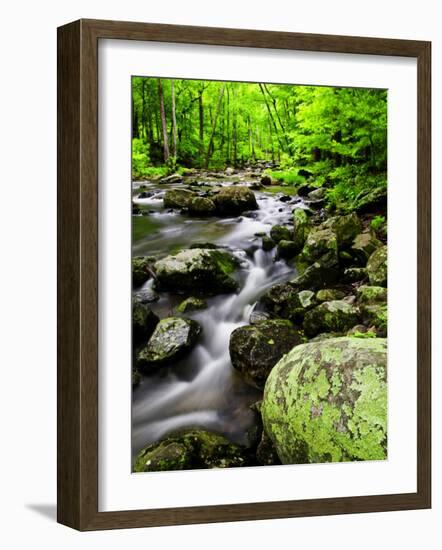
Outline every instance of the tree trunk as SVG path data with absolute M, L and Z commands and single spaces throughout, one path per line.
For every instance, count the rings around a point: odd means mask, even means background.
M 160 112 L 162 129 L 163 139 L 164 162 L 167 162 L 169 155 L 169 147 L 167 129 L 167 125 L 165 113 L 164 100 L 163 89 L 161 79 L 158 79 L 158 89 L 160 105 Z
M 225 86 L 225 84 L 223 84 L 220 90 L 218 100 L 216 111 L 215 115 L 213 119 L 212 128 L 209 142 L 206 155 L 205 164 L 205 168 L 208 168 L 209 163 L 212 152 L 214 137 L 216 129 L 217 120 L 221 109 L 222 102 Z
M 177 131 L 176 116 L 176 112 L 175 93 L 174 80 L 171 80 L 171 84 L 172 106 L 172 126 L 173 148 L 173 153 L 172 153 L 175 158 L 177 157 Z
M 204 154 L 204 115 L 203 92 L 205 90 L 200 90 L 198 95 L 199 117 L 199 142 L 200 156 L 202 161 Z

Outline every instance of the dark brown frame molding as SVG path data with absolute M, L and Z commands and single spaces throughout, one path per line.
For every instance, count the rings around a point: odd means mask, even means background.
M 431 190 L 431 42 L 416 41 L 184 26 L 96 20 L 80 20 L 58 28 L 58 462 L 58 522 L 80 530 L 91 530 L 338 514 L 430 508 L 431 504 L 431 349 L 430 210 Z M 223 505 L 107 512 L 98 512 L 98 179 L 98 39 L 116 39 L 342 53 L 412 57 L 417 59 L 418 75 L 418 193 L 416 199 L 418 218 L 418 302 L 417 357 L 418 373 L 417 396 L 418 415 L 417 422 L 417 493 Z

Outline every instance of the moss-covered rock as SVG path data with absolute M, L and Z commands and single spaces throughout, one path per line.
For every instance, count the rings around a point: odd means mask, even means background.
M 139 353 L 136 360 L 136 366 L 140 371 L 148 372 L 158 367 L 172 363 L 186 355 L 194 346 L 201 331 L 200 325 L 194 320 L 175 317 L 168 317 L 158 322 L 152 335 L 146 345 Z
M 188 431 L 184 431 L 169 435 L 160 441 L 150 444 L 138 453 L 134 463 L 134 472 L 162 471 L 195 469 L 222 468 L 247 466 L 250 461 L 249 453 L 245 448 L 232 443 L 224 437 L 218 434 L 198 429 L 192 429 Z
M 335 251 L 331 250 L 330 253 L 324 255 L 305 269 L 302 264 L 298 264 L 298 266 L 301 271 L 291 282 L 296 288 L 316 290 L 335 284 L 340 279 L 339 263 Z
M 360 304 L 365 304 L 369 305 L 383 303 L 387 303 L 387 288 L 379 286 L 373 286 L 363 285 L 358 288 L 357 293 L 357 299 Z
M 367 264 L 367 272 L 369 280 L 371 285 L 376 286 L 380 286 L 387 287 L 387 246 L 384 245 L 376 250 L 369 258 Z
M 232 332 L 229 347 L 230 355 L 233 367 L 240 372 L 248 383 L 260 389 L 264 387 L 268 374 L 281 357 L 295 346 L 305 341 L 303 335 L 295 329 L 291 322 L 286 320 L 267 320 L 254 325 L 239 327 Z
M 365 266 L 371 254 L 378 248 L 382 246 L 382 244 L 371 231 L 360 233 L 360 234 L 356 236 L 351 247 L 351 251 L 352 255 L 359 264 Z
M 217 249 L 195 249 L 184 250 L 174 255 L 165 258 L 155 263 L 156 278 L 156 285 L 161 289 L 175 292 L 207 294 L 208 295 L 236 291 L 237 283 L 231 276 L 236 267 L 236 260 L 229 252 Z
M 303 324 L 304 330 L 307 336 L 312 337 L 322 332 L 345 332 L 359 322 L 359 310 L 355 307 L 342 300 L 332 300 L 334 301 L 324 302 L 306 313 Z
M 311 223 L 309 218 L 305 210 L 301 208 L 296 208 L 293 213 L 293 224 L 294 228 L 293 233 L 293 240 L 296 246 L 298 251 L 302 250 L 306 240 L 309 232 L 311 228 Z
M 336 289 L 328 288 L 326 289 L 322 289 L 318 290 L 316 294 L 316 298 L 318 302 L 324 302 L 329 301 L 340 300 L 345 297 L 345 293 L 343 291 Z
M 319 227 L 311 230 L 308 235 L 299 258 L 300 263 L 306 263 L 304 264 L 309 265 L 326 255 L 331 258 L 333 257 L 337 263 L 338 261 L 338 248 L 336 236 L 332 229 Z
M 372 305 L 365 305 L 361 306 L 361 316 L 363 321 L 367 326 L 376 328 L 376 332 L 378 336 L 386 337 L 388 329 L 388 309 L 387 304 L 374 304 Z
M 153 333 L 159 321 L 159 319 L 148 306 L 133 299 L 132 304 L 132 329 L 133 343 L 136 344 L 147 341 Z
M 163 199 L 163 203 L 165 208 L 188 208 L 193 199 L 197 197 L 196 193 L 187 189 L 170 189 L 166 191 Z
M 382 460 L 387 458 L 387 344 L 385 339 L 341 337 L 297 346 L 275 366 L 267 380 L 261 409 L 265 432 L 269 435 L 283 464 L 333 462 L 371 460 Z
M 188 205 L 189 213 L 192 216 L 198 216 L 203 217 L 213 215 L 216 213 L 216 206 L 213 200 L 209 198 L 199 196 L 192 199 Z
M 351 213 L 351 214 L 340 216 L 336 216 L 331 218 L 324 223 L 323 226 L 331 229 L 335 233 L 338 245 L 339 248 L 351 245 L 356 236 L 362 231 L 362 225 L 360 220 L 356 213 Z
M 293 241 L 289 240 L 279 240 L 277 247 L 277 259 L 289 259 L 294 257 L 298 253 L 299 249 Z
M 313 292 L 308 290 L 302 292 L 295 286 L 290 283 L 280 283 L 270 288 L 261 298 L 259 304 L 268 312 L 276 316 L 284 319 L 288 319 L 296 323 L 301 322 L 306 312 L 317 304 Z
M 278 243 L 282 240 L 290 241 L 292 238 L 293 234 L 292 230 L 288 227 L 280 225 L 275 225 L 271 228 L 270 232 L 270 236 L 272 240 L 276 243 Z
M 229 186 L 227 187 L 223 187 L 214 197 L 215 202 L 218 210 L 221 215 L 237 215 L 248 210 L 255 210 L 259 208 L 254 194 L 247 186 Z
M 152 275 L 152 267 L 155 261 L 152 257 L 133 257 L 132 260 L 132 279 L 134 287 L 138 287 L 148 280 Z
M 185 313 L 189 311 L 204 309 L 207 307 L 207 303 L 204 299 L 195 297 L 189 297 L 181 302 L 176 308 L 177 313 Z
M 263 238 L 262 236 L 262 247 L 264 251 L 268 251 L 272 250 L 275 246 L 275 242 L 268 236 L 264 236 Z

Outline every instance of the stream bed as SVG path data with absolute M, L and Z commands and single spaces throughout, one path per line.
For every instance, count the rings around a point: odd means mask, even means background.
M 184 185 L 149 183 L 142 182 L 148 198 L 138 198 L 138 184 L 134 182 L 134 203 L 149 211 L 147 216 L 137 216 L 149 229 L 144 236 L 133 241 L 132 256 L 153 256 L 160 258 L 188 247 L 192 244 L 209 242 L 229 249 L 240 261 L 236 276 L 240 284 L 238 293 L 216 295 L 207 299 L 208 308 L 190 312 L 185 315 L 199 322 L 203 329 L 197 345 L 185 358 L 148 376 L 142 376 L 140 384 L 133 390 L 132 411 L 132 451 L 135 456 L 141 448 L 171 432 L 182 428 L 197 427 L 221 433 L 234 443 L 246 444 L 257 421 L 257 414 L 250 406 L 261 399 L 261 392 L 245 383 L 231 364 L 229 353 L 229 340 L 233 329 L 249 323 L 250 314 L 259 297 L 271 286 L 295 277 L 295 269 L 283 260 L 275 262 L 275 250 L 266 252 L 260 246 L 261 238 L 255 234 L 269 233 L 272 225 L 291 223 L 293 208 L 305 206 L 299 197 L 288 197 L 264 191 L 254 191 L 260 209 L 246 215 L 228 218 L 194 218 L 163 207 L 163 197 L 166 190 Z M 159 300 L 149 305 L 160 318 L 175 314 L 174 309 L 183 297 L 161 291 Z M 151 279 L 134 292 L 152 287 L 153 283 Z M 218 185 L 232 185 L 228 179 L 215 182 Z

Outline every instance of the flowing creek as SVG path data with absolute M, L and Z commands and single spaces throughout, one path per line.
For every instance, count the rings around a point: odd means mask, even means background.
M 291 223 L 293 208 L 305 206 L 300 198 L 294 197 L 286 202 L 281 201 L 281 195 L 254 191 L 260 208 L 249 216 L 230 218 L 193 218 L 163 208 L 163 196 L 166 190 L 180 185 L 146 183 L 149 198 L 138 199 L 135 183 L 134 202 L 149 210 L 148 221 L 150 230 L 146 236 L 133 242 L 133 256 L 150 255 L 161 257 L 187 247 L 196 242 L 211 242 L 230 249 L 241 261 L 237 275 L 240 285 L 239 293 L 218 295 L 207 300 L 208 309 L 185 313 L 200 323 L 203 330 L 198 344 L 186 358 L 149 376 L 143 376 L 140 385 L 133 390 L 132 417 L 132 451 L 134 455 L 144 446 L 159 439 L 169 432 L 188 427 L 200 427 L 223 434 L 235 443 L 246 444 L 249 432 L 256 424 L 256 413 L 249 407 L 261 398 L 261 393 L 245 383 L 231 365 L 229 353 L 230 334 L 236 328 L 249 323 L 250 314 L 257 300 L 270 286 L 294 277 L 295 269 L 284 261 L 275 261 L 275 251 L 265 252 L 260 246 L 261 239 L 255 233 L 269 233 L 271 226 L 280 223 Z M 150 304 L 151 309 L 161 318 L 174 314 L 174 308 L 184 297 L 162 292 L 158 301 Z M 148 288 L 153 284 L 152 278 L 141 289 Z M 232 184 L 227 181 L 217 181 L 217 185 Z

